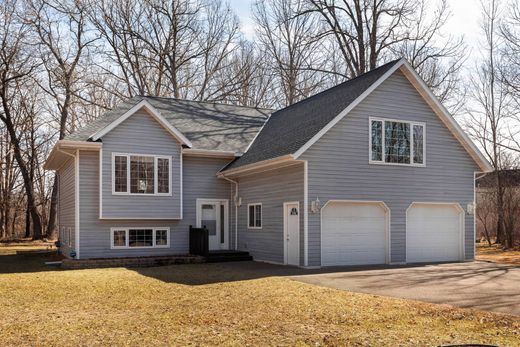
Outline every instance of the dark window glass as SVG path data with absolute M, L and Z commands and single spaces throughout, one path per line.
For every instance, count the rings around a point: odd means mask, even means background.
M 130 156 L 130 166 L 131 170 L 130 175 L 130 179 L 131 193 L 150 194 L 154 194 L 154 157 L 140 156 Z
M 413 128 L 413 146 L 414 150 L 413 157 L 413 162 L 417 164 L 423 164 L 424 150 L 423 144 L 424 136 L 423 131 L 424 133 L 424 127 L 421 125 L 414 125 Z
M 168 244 L 168 240 L 167 236 L 168 232 L 167 230 L 156 230 L 156 245 L 159 246 L 165 246 Z
M 385 162 L 390 163 L 395 163 L 410 164 L 410 124 L 408 123 L 385 121 Z
M 116 247 L 125 247 L 126 245 L 126 230 L 114 230 L 113 235 L 113 246 Z
M 249 208 L 249 227 L 254 227 L 255 225 L 255 205 L 250 205 Z
M 130 229 L 129 232 L 129 247 L 152 247 L 153 245 L 153 230 L 151 229 Z
M 115 156 L 115 161 L 114 165 L 115 165 L 114 171 L 115 177 L 115 192 L 128 192 L 127 181 L 127 156 Z
M 169 159 L 163 158 L 158 158 L 157 161 L 158 189 L 158 193 L 169 193 Z
M 372 155 L 371 160 L 376 161 L 382 161 L 382 121 L 372 121 L 371 126 L 371 137 Z
M 256 211 L 255 216 L 255 225 L 256 227 L 260 227 L 263 225 L 261 224 L 262 218 L 262 206 L 260 205 L 256 205 L 255 207 Z

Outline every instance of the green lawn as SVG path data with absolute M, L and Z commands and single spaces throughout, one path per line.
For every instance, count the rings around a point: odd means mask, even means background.
M 485 343 L 503 346 L 517 346 L 520 339 L 520 318 L 511 316 L 451 308 L 451 307 L 342 291 L 324 288 L 298 282 L 282 277 L 258 277 L 246 270 L 234 273 L 224 270 L 225 266 L 217 264 L 181 265 L 142 269 L 111 269 L 60 271 L 42 266 L 43 255 L 13 255 L 21 247 L 0 247 L 0 346 L 19 345 L 56 345 L 63 346 L 86 345 L 226 345 L 289 345 L 434 346 L 444 344 Z

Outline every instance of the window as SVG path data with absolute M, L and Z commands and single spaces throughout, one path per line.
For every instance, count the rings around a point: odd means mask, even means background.
M 256 204 L 249 204 L 248 207 L 248 228 L 253 229 L 261 229 L 262 227 L 262 204 L 258 203 L 254 203 Z
M 421 123 L 381 119 L 374 119 L 370 118 L 370 148 L 369 163 L 381 163 L 424 166 L 424 133 L 425 125 Z
M 113 194 L 159 195 L 170 195 L 171 179 L 171 157 L 142 155 L 124 154 L 113 154 Z
M 113 247 L 126 247 L 126 230 L 114 230 L 113 233 Z
M 169 228 L 111 228 L 111 249 L 124 248 L 154 248 L 169 247 Z

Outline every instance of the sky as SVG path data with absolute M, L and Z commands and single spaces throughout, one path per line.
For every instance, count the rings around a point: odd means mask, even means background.
M 448 4 L 451 12 L 451 17 L 445 28 L 445 32 L 458 37 L 463 35 L 466 43 L 472 54 L 470 56 L 474 57 L 477 50 L 477 45 L 481 36 L 480 23 L 480 0 L 448 0 Z M 254 24 L 251 17 L 251 6 L 255 0 L 229 0 L 230 5 L 240 18 L 241 24 L 241 29 L 247 38 L 252 38 L 254 31 Z

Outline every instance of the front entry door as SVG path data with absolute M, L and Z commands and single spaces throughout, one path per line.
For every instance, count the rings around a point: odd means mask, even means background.
M 209 250 L 228 249 L 228 204 L 227 200 L 197 199 L 197 227 L 205 227 L 208 229 L 209 239 Z
M 291 265 L 300 265 L 300 232 L 299 227 L 300 223 L 299 208 L 299 202 L 291 202 L 289 203 L 284 203 L 284 229 L 285 243 L 284 241 L 285 249 L 285 263 Z

